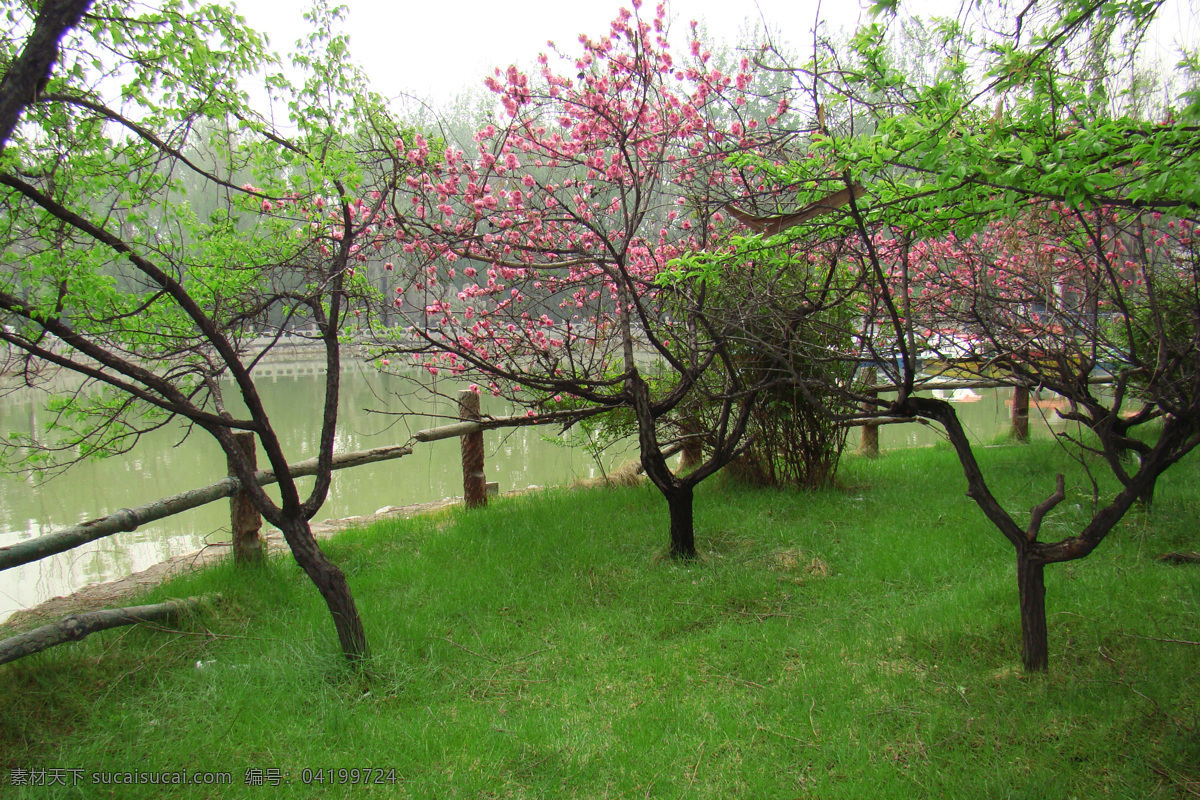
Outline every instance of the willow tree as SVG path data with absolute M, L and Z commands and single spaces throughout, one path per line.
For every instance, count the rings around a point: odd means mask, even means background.
M 360 169 L 400 135 L 347 59 L 346 40 L 333 32 L 338 13 L 319 5 L 308 18 L 314 32 L 295 52 L 298 86 L 273 73 L 267 83 L 289 103 L 287 132 L 272 128 L 248 103 L 249 80 L 263 67 L 279 67 L 262 40 L 226 7 L 172 1 L 153 11 L 117 0 L 96 3 L 63 38 L 51 73 L 26 100 L 0 163 L 0 313 L 8 376 L 37 388 L 56 370 L 80 375 L 82 389 L 54 399 L 55 435 L 46 449 L 17 449 L 42 459 L 39 467 L 131 449 L 148 429 L 180 423 L 213 436 L 262 515 L 281 530 L 292 552 L 328 604 L 342 649 L 351 661 L 368 655 L 367 637 L 345 576 L 321 551 L 308 525 L 329 490 L 338 405 L 341 341 L 370 291 L 356 269 L 380 235 L 381 200 L 404 171 L 394 162 L 371 174 Z M 289 329 L 305 329 L 327 362 L 324 403 L 313 413 L 319 439 L 317 481 L 306 495 L 289 476 L 289 460 L 255 385 L 255 367 Z M 278 503 L 262 491 L 234 434 L 252 432 L 281 486 Z M 5 92 L 20 65 L 15 42 L 4 50 Z M 24 3 L 7 3 L 9 18 L 39 33 Z M 235 414 L 222 389 L 235 394 L 246 410 Z

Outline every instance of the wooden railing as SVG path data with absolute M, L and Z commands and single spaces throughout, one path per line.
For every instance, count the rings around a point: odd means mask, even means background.
M 261 523 L 256 512 L 247 511 L 245 498 L 238 499 L 242 485 L 237 477 L 229 476 L 212 484 L 133 508 L 123 508 L 111 514 L 41 536 L 0 548 L 0 571 L 36 561 L 118 533 L 134 531 L 142 525 L 232 496 L 231 513 L 235 557 L 253 558 L 253 551 L 262 546 L 256 535 Z M 460 421 L 416 432 L 408 443 L 333 455 L 332 469 L 339 470 L 411 455 L 414 444 L 459 437 L 464 451 L 464 490 L 468 506 L 486 505 L 486 484 L 483 480 L 482 432 L 489 429 L 556 423 L 579 418 L 582 412 L 561 412 L 536 416 L 480 417 L 477 395 L 467 389 L 459 393 Z M 293 478 L 317 474 L 316 458 L 291 464 L 289 472 Z M 255 473 L 257 485 L 267 485 L 279 481 L 272 470 L 260 470 Z M 253 455 L 254 434 L 243 434 L 242 445 Z M 466 456 L 468 448 L 471 452 L 469 465 Z
M 133 508 L 123 508 L 111 514 L 35 538 L 0 548 L 0 571 L 42 559 L 118 533 L 134 531 L 141 526 L 231 496 L 231 525 L 235 558 L 254 558 L 254 551 L 262 546 L 257 534 L 262 523 L 245 498 L 240 498 L 241 486 L 237 478 L 230 476 L 212 484 Z M 463 447 L 464 501 L 469 508 L 487 505 L 487 485 L 484 479 L 482 432 L 489 429 L 561 422 L 580 417 L 579 411 L 537 416 L 480 417 L 478 395 L 468 390 L 459 392 L 460 421 L 416 432 L 409 443 L 340 454 L 333 456 L 332 469 L 339 470 L 402 457 L 412 453 L 412 444 L 459 437 Z M 878 454 L 878 438 L 872 435 L 879 425 L 914 422 L 908 418 L 874 418 L 850 424 L 865 429 L 860 452 L 870 455 Z M 1028 388 L 1015 394 L 1012 412 L 1012 431 L 1017 438 L 1028 438 Z M 944 381 L 919 387 L 924 389 L 989 388 L 1012 386 L 1012 382 L 982 381 Z M 316 474 L 318 460 L 310 459 L 291 465 L 290 474 L 293 478 Z M 278 477 L 271 470 L 260 470 L 254 475 L 258 485 L 277 483 Z M 244 434 L 243 447 L 253 448 L 253 434 Z M 874 390 L 887 391 L 889 386 L 877 386 Z
M 246 562 L 260 559 L 265 549 L 259 536 L 262 520 L 236 477 L 229 476 L 213 484 L 131 509 L 124 509 L 104 517 L 0 549 L 0 571 L 49 557 L 117 533 L 131 531 L 146 523 L 162 519 L 227 497 L 231 498 L 232 543 L 235 560 Z M 478 394 L 468 391 L 460 393 L 460 422 L 417 432 L 409 443 L 334 455 L 331 469 L 338 470 L 411 455 L 414 442 L 429 442 L 459 436 L 463 447 L 464 487 L 468 506 L 486 505 L 487 484 L 484 480 L 482 431 L 488 428 L 522 426 L 570 419 L 571 414 L 554 414 L 537 417 L 480 418 Z M 112 627 L 164 620 L 196 610 L 201 604 L 220 598 L 195 597 L 145 606 L 88 611 L 0 640 L 0 665 Z M 289 474 L 293 477 L 312 475 L 318 470 L 316 458 L 290 465 Z M 241 447 L 254 465 L 256 457 L 254 433 L 235 434 Z M 259 486 L 277 482 L 278 476 L 271 470 L 258 470 L 254 478 Z

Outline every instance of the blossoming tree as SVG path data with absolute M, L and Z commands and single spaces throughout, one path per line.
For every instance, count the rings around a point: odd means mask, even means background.
M 940 70 L 926 82 L 912 81 L 897 68 L 879 26 L 860 32 L 853 56 L 817 76 L 846 119 L 869 120 L 867 137 L 836 131 L 817 143 L 839 170 L 870 187 L 867 196 L 850 204 L 865 270 L 874 276 L 867 335 L 876 338 L 875 353 L 900 356 L 892 375 L 895 399 L 875 401 L 883 413 L 931 420 L 942 425 L 960 460 L 970 496 L 1015 549 L 1025 669 L 1048 668 L 1044 567 L 1092 553 L 1139 498 L 1147 500 L 1158 476 L 1200 444 L 1200 354 L 1194 231 L 1200 152 L 1193 133 L 1200 108 L 1191 92 L 1179 93 L 1160 124 L 1121 112 L 1111 75 L 1097 68 L 1119 29 L 1128 41 L 1138 41 L 1155 9 L 1074 2 L 1050 9 L 1033 4 L 1017 18 L 990 19 L 990 40 L 953 22 L 941 22 Z M 1055 541 L 1040 541 L 1042 522 L 1066 496 L 1062 475 L 1053 492 L 1034 506 L 1025 525 L 993 495 L 951 404 L 916 394 L 920 350 L 989 361 L 1025 388 L 1044 386 L 1062 394 L 1072 406 L 1067 416 L 1086 425 L 1120 486 L 1074 532 Z M 1098 391 L 1092 379 L 1097 368 L 1107 372 L 1112 389 Z M 983 74 L 971 73 L 969 63 L 984 64 Z
M 411 322 L 413 359 L 433 372 L 447 371 L 528 408 L 530 416 L 557 411 L 585 415 L 623 408 L 634 417 L 643 468 L 669 504 L 671 554 L 693 558 L 692 488 L 743 451 L 746 426 L 759 393 L 784 378 L 767 369 L 752 377 L 737 368 L 736 331 L 710 312 L 720 288 L 710 284 L 659 281 L 674 259 L 688 252 L 723 248 L 730 224 L 721 208 L 725 201 L 759 185 L 757 174 L 728 164 L 731 153 L 769 148 L 787 100 L 777 100 L 762 120 L 745 114 L 754 78 L 748 58 L 734 74 L 722 74 L 693 33 L 689 55 L 676 59 L 668 41 L 664 5 L 644 20 L 636 1 L 632 10 L 622 10 L 604 38 L 581 37 L 578 57 L 542 55 L 536 75 L 511 67 L 487 79 L 507 118 L 478 132 L 474 153 L 451 150 L 434 163 L 422 139 L 397 143 L 408 160 L 425 168 L 395 198 L 399 232 L 411 269 L 397 287 L 395 301 Z M 707 458 L 685 474 L 676 474 L 667 464 L 667 444 L 704 440 Z M 686 399 L 702 396 L 712 410 L 703 431 L 668 423 Z M 814 308 L 825 302 L 816 291 L 810 299 Z

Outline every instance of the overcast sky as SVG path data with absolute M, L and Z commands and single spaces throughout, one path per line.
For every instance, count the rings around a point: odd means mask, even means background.
M 352 55 L 365 69 L 375 89 L 388 98 L 408 93 L 444 105 L 465 89 L 478 87 L 493 68 L 514 64 L 530 66 L 549 40 L 574 54 L 580 32 L 596 38 L 606 32 L 622 3 L 617 0 L 412 0 L 343 0 L 350 10 L 344 29 L 350 34 Z M 795 46 L 796 51 L 808 52 L 814 24 L 820 19 L 829 33 L 852 29 L 861 21 L 869 21 L 866 0 L 699 0 L 673 0 L 667 5 L 673 31 L 684 34 L 692 18 L 704 23 L 714 40 L 734 44 L 742 28 L 759 23 Z M 250 25 L 267 34 L 276 50 L 284 53 L 304 31 L 302 16 L 308 0 L 234 0 Z M 1198 24 L 1192 0 L 1166 0 L 1153 36 L 1161 48 L 1171 49 L 1173 39 L 1181 35 L 1196 41 Z M 912 12 L 957 15 L 961 0 L 916 0 L 905 4 Z M 642 12 L 652 16 L 654 0 L 645 0 Z
M 514 64 L 530 66 L 551 40 L 570 53 L 576 52 L 580 32 L 595 37 L 605 34 L 623 3 L 613 0 L 423 0 L 419 2 L 390 2 L 386 0 L 344 0 L 350 11 L 345 26 L 354 59 L 364 67 L 376 89 L 389 98 L 405 92 L 444 103 L 467 87 L 478 87 L 493 68 Z M 808 42 L 819 10 L 816 0 L 730 0 L 674 0 L 667 5 L 673 32 L 685 32 L 692 18 L 704 22 L 714 38 L 733 44 L 742 26 L 765 20 L 771 29 L 796 42 Z M 274 48 L 284 53 L 303 31 L 302 15 L 307 2 L 291 0 L 233 0 L 250 25 L 268 34 Z M 851 29 L 866 12 L 860 10 L 860 0 L 825 0 L 820 5 L 821 16 L 833 27 Z M 646 0 L 641 13 L 652 17 L 654 0 Z

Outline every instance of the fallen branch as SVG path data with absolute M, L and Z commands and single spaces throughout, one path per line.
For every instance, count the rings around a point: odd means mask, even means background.
M 1168 563 L 1181 564 L 1187 564 L 1200 563 L 1200 553 L 1193 552 L 1189 553 L 1179 552 L 1169 552 L 1154 556 L 1155 560 Z
M 1153 637 L 1136 634 L 1122 633 L 1126 637 L 1163 643 L 1179 644 L 1193 646 L 1200 646 L 1200 641 L 1185 640 L 1179 639 Z
M 194 611 L 203 604 L 220 598 L 216 595 L 206 595 L 148 605 L 85 612 L 68 616 L 59 621 L 0 641 L 0 664 L 4 664 L 67 642 L 78 641 L 98 631 L 128 625 L 169 619 L 179 614 Z

